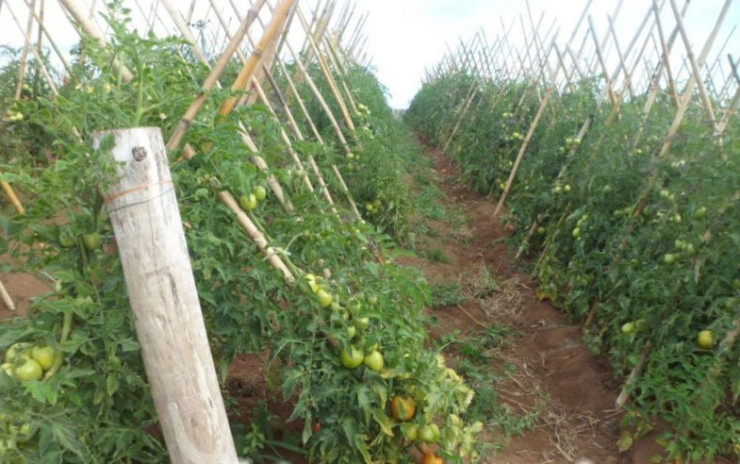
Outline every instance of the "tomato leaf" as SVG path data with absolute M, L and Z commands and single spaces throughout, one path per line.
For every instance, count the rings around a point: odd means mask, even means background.
M 380 427 L 383 432 L 384 433 L 389 436 L 394 436 L 392 428 L 392 424 L 389 418 L 386 414 L 381 411 L 377 409 L 372 409 L 372 415 L 374 420 Z

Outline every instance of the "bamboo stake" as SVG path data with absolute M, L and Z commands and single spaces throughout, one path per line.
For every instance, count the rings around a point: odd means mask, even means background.
M 202 87 L 203 91 L 190 106 L 167 145 L 169 151 L 177 148 L 185 132 L 191 124 L 182 122 L 192 120 L 205 102 L 206 96 L 204 92 L 219 84 L 218 80 L 233 54 L 252 23 L 257 18 L 258 10 L 264 5 L 265 0 L 256 2 L 248 12 L 247 16 L 241 25 L 235 36 L 230 38 L 230 42 L 206 81 Z M 266 173 L 269 169 L 263 158 L 259 156 L 257 147 L 244 127 L 240 124 L 241 130 L 240 135 L 243 141 L 253 153 L 252 162 Z M 275 194 L 281 204 L 287 212 L 293 212 L 293 205 L 286 199 L 285 194 L 279 182 L 273 174 L 269 174 L 267 179 L 268 185 Z M 186 146 L 187 160 L 195 155 L 192 147 Z M 209 67 L 204 53 L 200 50 L 196 55 Z M 191 46 L 195 49 L 199 49 L 196 41 L 191 41 Z
M 294 133 L 299 140 L 305 140 L 303 135 L 295 120 L 286 100 L 276 81 L 270 72 L 266 69 L 266 75 L 278 97 L 284 111 L 288 118 Z M 315 134 L 319 142 L 323 145 L 325 144 L 316 127 L 282 61 L 279 57 L 275 57 L 277 62 L 283 71 L 291 89 Z M 313 170 L 319 181 L 322 193 L 329 202 L 334 213 L 338 214 L 326 183 L 313 157 L 309 155 L 309 162 Z M 362 218 L 341 174 L 335 165 L 331 165 L 337 177 L 350 205 L 358 219 Z M 265 103 L 277 119 L 277 114 L 271 106 L 264 93 L 258 86 L 258 92 Z M 292 145 L 283 129 L 281 135 L 291 151 Z M 307 79 L 311 79 L 309 75 Z
M 15 96 L 15 100 L 19 100 L 22 95 L 22 91 L 25 80 L 28 55 L 31 48 L 33 48 L 31 36 L 33 32 L 33 13 L 35 9 L 36 0 L 31 0 L 31 4 L 29 8 L 29 14 L 25 31 L 25 39 L 24 46 L 19 65 L 19 69 L 18 82 L 16 86 Z
M 168 150 L 175 150 L 179 145 L 192 124 L 196 116 L 207 100 L 209 92 L 217 85 L 218 81 L 241 42 L 248 29 L 257 17 L 260 9 L 264 4 L 266 0 L 257 0 L 254 5 L 248 12 L 226 49 L 222 54 L 211 72 L 202 85 L 200 93 L 187 109 L 174 133 L 169 138 L 166 146 Z
M 346 153 L 350 153 L 351 150 L 342 130 L 320 91 L 315 84 L 312 78 L 303 64 L 300 58 L 294 51 L 289 42 L 285 43 L 299 71 L 311 89 L 320 105 L 329 119 L 333 127 L 340 142 Z
M 42 55 L 40 55 L 37 47 L 31 47 L 29 51 L 32 51 L 36 57 L 38 66 L 45 78 L 53 94 L 58 94 L 57 89 L 53 79 L 50 74 L 48 68 L 45 64 Z M 12 8 L 10 3 L 8 3 L 7 6 L 13 20 L 21 33 L 25 33 L 28 29 L 24 28 L 16 16 Z
M 293 281 L 290 272 L 286 273 L 287 268 L 279 256 L 275 255 L 273 249 L 267 247 L 267 241 L 257 227 L 245 213 L 241 210 L 228 192 L 219 192 L 219 199 L 237 214 L 237 219 L 275 268 L 282 272 L 285 277 L 289 282 Z M 218 83 L 218 79 L 225 68 L 247 29 L 256 17 L 257 12 L 251 9 L 242 24 L 243 35 L 237 34 L 231 42 L 203 86 L 204 90 L 208 90 Z M 293 208 L 289 201 L 285 199 L 282 189 L 276 179 L 271 174 L 268 178 L 268 184 L 275 193 L 280 202 L 287 211 L 291 212 Z M 263 170 L 267 170 L 267 166 L 263 159 L 256 154 L 257 148 L 242 126 L 243 131 L 241 135 L 243 140 L 254 152 L 253 162 Z M 194 105 L 201 97 L 203 101 L 196 107 L 192 104 L 188 111 L 193 110 L 192 119 L 205 101 L 205 92 L 201 92 Z M 190 159 L 195 155 L 192 147 L 186 146 L 184 152 L 185 159 Z M 174 150 L 182 139 L 182 134 L 177 139 L 174 135 L 170 139 Z M 182 121 L 191 120 L 185 114 L 175 134 L 177 134 L 183 126 Z M 195 54 L 205 61 L 205 56 L 202 52 Z M 196 41 L 190 41 L 194 49 L 198 48 Z M 255 3 L 255 6 L 261 7 L 265 2 Z M 189 124 L 184 124 L 185 131 L 189 128 Z
M 470 106 L 478 91 L 477 82 L 470 88 L 469 94 L 461 104 L 459 108 L 461 110 L 458 116 L 457 121 L 452 130 L 446 141 L 443 145 L 442 151 L 446 154 L 448 148 L 455 136 L 461 125 L 462 121 L 467 113 Z
M 683 98 L 675 116 L 667 137 L 657 157 L 661 158 L 667 154 L 671 147 L 676 134 L 682 122 L 692 97 L 693 89 L 696 84 L 697 79 L 700 79 L 700 75 L 693 74 L 686 86 Z M 707 56 L 713 44 L 717 34 L 725 18 L 731 4 L 733 0 L 726 0 L 722 9 L 719 17 L 696 62 L 699 72 L 704 65 Z M 677 21 L 677 27 L 680 20 L 680 15 L 675 5 L 675 0 L 669 0 L 674 11 Z
M 57 56 L 68 75 L 72 72 L 71 71 L 67 61 L 50 34 L 44 23 L 44 18 L 36 14 L 35 10 L 32 10 L 35 19 L 41 30 L 45 34 L 47 39 L 57 55 Z M 11 6 L 13 2 L 8 2 L 7 5 L 12 17 L 20 29 L 22 29 Z M 30 0 L 25 0 L 25 4 L 30 8 Z
M 19 200 L 10 183 L 6 181 L 2 181 L 0 184 L 14 206 L 19 214 L 23 215 L 26 211 L 21 201 Z M 3 173 L 0 171 L 0 175 Z
M 83 29 L 87 34 L 96 39 L 106 46 L 107 40 L 95 23 L 90 20 L 77 2 L 79 0 L 59 0 L 65 8 L 74 18 L 77 22 L 79 27 Z M 120 74 L 122 78 L 125 82 L 129 82 L 133 79 L 133 75 L 129 69 L 116 58 L 114 58 L 112 62 L 114 67 Z
M 344 91 L 344 95 L 352 109 L 353 113 L 358 113 L 358 107 L 348 85 L 349 74 L 340 57 L 338 49 L 337 50 L 329 37 L 325 41 L 326 48 L 329 61 L 333 68 L 337 70 L 338 77 Z
M 295 276 L 280 258 L 275 248 L 270 247 L 265 237 L 245 212 L 241 209 L 232 195 L 226 191 L 222 191 L 217 194 L 221 200 L 236 216 L 239 222 L 266 257 L 270 264 L 281 272 L 286 280 L 290 283 L 295 282 Z
M 599 42 L 596 33 L 592 18 L 589 14 L 588 20 L 589 22 L 589 26 L 594 43 L 596 54 L 602 70 L 602 74 L 607 86 L 607 93 L 614 107 L 618 106 L 618 102 L 615 92 L 614 94 L 613 84 L 607 69 Z
M 684 94 L 677 111 L 667 137 L 659 153 L 655 158 L 659 159 L 666 155 L 670 149 L 675 135 L 682 122 L 692 97 L 694 82 L 696 75 L 692 74 L 684 92 Z M 713 29 L 706 41 L 697 61 L 700 70 L 701 69 L 712 46 L 718 30 L 723 22 L 730 4 L 733 0 L 726 0 L 725 4 Z M 618 398 L 618 406 L 622 406 L 628 399 L 628 388 L 630 383 L 630 379 L 636 378 L 641 372 L 644 367 L 644 363 L 639 363 L 632 371 Z M 647 186 L 642 195 L 635 210 L 635 215 L 641 214 L 646 205 L 649 193 L 657 181 L 657 177 L 654 172 L 648 180 Z M 674 11 L 674 15 L 678 16 L 678 12 L 675 7 L 674 0 L 670 0 Z M 647 351 L 649 348 L 649 341 L 643 350 Z
M 44 33 L 40 26 L 43 22 L 45 11 L 45 0 L 40 0 L 39 11 L 38 16 L 40 17 L 39 24 L 39 28 L 37 37 L 36 46 L 37 51 L 36 54 L 43 56 L 43 41 Z M 37 16 L 35 10 L 31 10 L 33 16 L 35 17 Z
M 249 60 L 240 72 L 232 86 L 232 90 L 236 92 L 243 90 L 251 80 L 261 60 L 263 54 L 270 46 L 278 32 L 286 22 L 294 5 L 296 0 L 283 0 L 274 11 L 273 16 L 262 38 L 250 56 Z M 233 96 L 226 101 L 221 108 L 220 114 L 224 116 L 229 114 L 237 104 L 239 97 Z
M 631 84 L 631 78 L 630 73 L 626 66 L 625 59 L 627 55 L 623 54 L 619 42 L 614 26 L 614 22 L 609 14 L 607 17 L 608 21 L 609 31 L 611 32 L 618 59 L 620 65 L 613 75 L 618 76 L 619 69 L 621 69 L 625 75 L 624 80 L 624 85 L 631 98 L 635 96 Z M 616 77 L 612 78 L 612 82 L 616 81 Z
M 191 47 L 197 58 L 203 63 L 208 64 L 208 60 L 203 50 L 198 46 L 196 37 L 193 35 L 191 30 L 185 22 L 177 9 L 172 2 L 172 0 L 160 0 L 177 28 L 180 32 L 185 40 L 191 44 Z
M 7 308 L 11 311 L 16 311 L 16 306 L 10 295 L 0 279 L 0 296 L 4 302 Z
M 317 60 L 324 76 L 331 91 L 339 106 L 341 112 L 352 136 L 356 144 L 361 147 L 361 141 L 357 135 L 355 126 L 346 104 L 337 86 L 334 77 L 323 58 L 316 42 L 310 33 L 307 22 L 299 5 L 297 11 L 298 17 L 306 32 L 310 46 L 316 55 Z
M 553 71 L 550 77 L 550 84 L 544 97 L 524 139 L 505 187 L 492 216 L 497 217 L 500 213 L 504 205 L 510 191 L 519 168 L 522 162 L 527 149 L 534 135 L 534 133 L 547 106 L 555 88 L 555 84 L 560 68 L 559 63 Z
M 280 67 L 292 93 L 296 100 L 317 141 L 321 144 L 326 145 L 314 122 L 288 71 L 282 60 L 278 56 L 277 62 Z M 346 184 L 342 175 L 336 166 L 332 164 L 332 168 L 353 211 L 358 219 L 363 219 Z M 345 149 L 349 148 L 345 143 Z
M 271 73 L 267 67 L 263 65 L 265 75 L 273 87 L 285 113 L 289 119 L 290 124 L 296 136 L 300 140 L 305 140 L 280 89 Z M 334 214 L 338 214 L 333 200 L 327 185 L 313 157 L 309 155 L 309 162 L 320 184 L 322 194 L 329 203 Z M 281 136 L 286 144 L 289 152 L 300 169 L 301 169 L 302 177 L 310 191 L 314 191 L 313 186 L 302 168 L 302 164 L 285 130 L 281 127 Z M 268 99 L 259 82 L 254 79 L 252 83 L 260 99 L 268 108 L 273 116 L 277 119 L 277 114 Z M 359 213 L 347 189 L 346 191 L 349 201 L 359 218 Z M 275 55 L 276 61 L 284 68 L 279 57 Z M 251 143 L 255 150 L 256 152 L 256 146 Z M 249 34 L 246 34 L 250 41 Z
M 701 69 L 694 56 L 690 41 L 687 35 L 679 12 L 674 0 L 670 0 L 670 4 L 673 10 L 676 21 L 676 26 L 679 31 L 686 50 L 686 54 L 690 63 L 695 83 L 698 89 L 713 128 L 716 128 L 716 119 L 713 107 L 705 88 L 701 74 Z M 725 4 L 728 9 L 732 0 L 730 0 Z

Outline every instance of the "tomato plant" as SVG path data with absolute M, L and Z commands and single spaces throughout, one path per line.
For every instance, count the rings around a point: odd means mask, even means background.
M 522 250 L 521 266 L 537 277 L 539 298 L 551 300 L 574 320 L 587 323 L 584 339 L 593 351 L 608 356 L 618 376 L 625 380 L 634 372 L 641 372 L 628 387 L 633 400 L 628 420 L 637 423 L 669 422 L 674 429 L 665 441 L 672 458 L 713 460 L 719 454 L 733 452 L 737 440 L 730 431 L 740 427 L 734 400 L 738 390 L 738 350 L 732 336 L 738 317 L 737 262 L 740 258 L 736 193 L 740 187 L 737 157 L 727 156 L 740 146 L 737 117 L 730 119 L 727 131 L 719 138 L 706 123 L 702 107 L 691 106 L 669 151 L 659 156 L 676 112 L 669 97 L 659 92 L 649 115 L 645 111 L 648 95 L 620 102 L 618 109 L 609 101 L 598 103 L 604 83 L 599 77 L 586 77 L 553 98 L 534 132 L 506 203 L 506 223 L 511 225 L 510 244 Z M 503 190 L 518 151 L 540 105 L 541 84 L 535 79 L 495 80 L 460 72 L 449 72 L 424 84 L 403 118 L 429 142 L 442 148 L 455 126 L 458 130 L 447 148 L 468 181 L 485 194 L 497 197 Z M 476 92 L 469 110 L 461 118 L 457 112 L 474 87 Z
M 392 462 L 408 454 L 398 421 L 388 416 L 390 397 L 413 394 L 417 420 L 441 421 L 465 413 L 474 393 L 428 346 L 424 309 L 431 293 L 420 272 L 400 266 L 384 256 L 387 246 L 407 239 L 410 194 L 404 171 L 420 153 L 407 129 L 391 113 L 379 84 L 367 69 L 348 62 L 349 82 L 357 99 L 358 140 L 351 142 L 352 157 L 334 147 L 341 146 L 316 99 L 305 101 L 326 142 L 295 141 L 295 152 L 302 160 L 315 157 L 335 198 L 338 214 L 303 182 L 304 167 L 288 156 L 279 121 L 262 105 L 240 107 L 225 118 L 218 113 L 231 90 L 213 90 L 184 140 L 197 154 L 186 162 L 178 149 L 168 155 L 209 339 L 226 390 L 229 366 L 239 355 L 268 353 L 276 392 L 294 407 L 289 420 L 305 424 L 298 440 L 315 462 Z M 162 462 L 165 452 L 147 383 L 113 232 L 101 192 L 115 169 L 106 154 L 114 141 L 107 139 L 99 150 L 90 150 L 93 131 L 140 125 L 159 126 L 165 136 L 171 134 L 211 70 L 194 61 L 182 40 L 137 36 L 120 2 L 113 2 L 107 20 L 114 35 L 108 45 L 83 39 L 74 55 L 68 84 L 59 86 L 60 96 L 18 100 L 12 109 L 25 117 L 12 122 L 17 133 L 32 134 L 55 153 L 52 161 L 2 165 L 3 176 L 28 195 L 28 214 L 2 217 L 2 252 L 10 252 L 25 270 L 49 279 L 49 293 L 35 300 L 28 318 L 3 322 L 0 349 L 12 352 L 0 380 L 4 395 L 0 412 L 14 418 L 13 455 L 31 462 Z M 292 285 L 264 259 L 264 254 L 217 196 L 225 190 L 233 194 L 293 274 L 300 278 Z M 472 444 L 483 424 L 455 424 L 457 434 L 440 443 L 448 453 L 474 455 Z M 372 204 L 365 221 L 354 220 L 339 179 L 332 174 L 334 164 L 346 175 L 346 184 L 359 205 Z M 231 424 L 240 450 L 250 448 L 259 431 L 238 422 Z M 246 128 L 270 169 L 266 172 L 248 161 L 253 154 L 239 136 Z M 283 207 L 265 188 L 271 176 L 278 180 L 293 209 Z M 113 57 L 129 65 L 135 79 L 123 83 L 114 65 Z M 317 67 L 310 68 L 320 88 L 328 86 Z M 234 78 L 239 68 L 232 63 L 224 76 Z M 296 112 L 298 122 L 308 135 L 307 121 Z

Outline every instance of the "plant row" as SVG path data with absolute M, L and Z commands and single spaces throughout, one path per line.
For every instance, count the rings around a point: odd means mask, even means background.
M 513 232 L 509 240 L 525 259 L 520 263 L 538 277 L 540 297 L 548 299 L 585 327 L 584 338 L 593 351 L 605 355 L 624 384 L 629 400 L 624 422 L 632 426 L 619 445 L 624 449 L 658 424 L 670 425 L 660 440 L 672 458 L 713 459 L 719 455 L 740 455 L 740 344 L 736 343 L 740 326 L 740 216 L 738 212 L 740 193 L 740 136 L 737 117 L 722 134 L 717 134 L 698 100 L 692 102 L 675 136 L 667 138 L 676 114 L 676 104 L 668 91 L 659 90 L 651 107 L 650 94 L 613 102 L 605 98 L 598 79 L 591 79 L 553 94 L 527 148 L 506 202 L 505 218 Z M 447 147 L 471 183 L 482 192 L 500 199 L 546 89 L 531 81 L 492 81 L 468 74 L 449 74 L 425 83 L 404 118 L 432 144 Z M 728 102 L 712 102 L 720 110 Z
M 186 162 L 179 150 L 168 154 L 210 343 L 228 407 L 233 402 L 227 384 L 229 368 L 240 355 L 268 356 L 271 395 L 292 405 L 290 420 L 302 425 L 298 446 L 315 462 L 409 462 L 415 449 L 429 462 L 461 462 L 475 454 L 475 437 L 482 425 L 464 420 L 474 393 L 428 344 L 424 308 L 431 294 L 420 272 L 395 264 L 386 256 L 389 245 L 404 240 L 409 205 L 404 173 L 418 152 L 385 103 L 382 88 L 368 70 L 349 63 L 344 78 L 358 106 L 354 115 L 358 136 L 346 154 L 315 98 L 302 85 L 298 87 L 325 142 L 293 141 L 302 164 L 295 166 L 281 137 L 281 125 L 264 105 L 244 106 L 227 117 L 218 116 L 219 105 L 233 94 L 227 90 L 214 90 L 184 139 L 197 154 Z M 108 20 L 113 32 L 109 45 L 84 40 L 74 51 L 73 73 L 60 80 L 56 96 L 39 72 L 18 101 L 7 92 L 2 97 L 4 119 L 0 126 L 2 179 L 11 183 L 26 204 L 27 213 L 21 216 L 2 204 L 0 253 L 11 257 L 0 270 L 29 272 L 50 279 L 49 291 L 35 300 L 27 317 L 2 322 L 0 346 L 6 361 L 0 374 L 0 461 L 14 463 L 167 462 L 149 391 L 112 229 L 100 191 L 113 168 L 105 150 L 92 150 L 91 136 L 95 131 L 135 126 L 159 126 L 166 138 L 174 129 L 210 71 L 190 58 L 184 43 L 176 39 L 143 38 L 132 32 L 124 11 Z M 218 197 L 223 190 L 232 193 L 299 279 L 291 285 L 270 265 Z M 258 457 L 268 446 L 269 431 L 242 422 L 232 413 L 231 426 L 240 455 Z M 320 166 L 340 211 L 335 215 L 324 198 L 304 187 L 302 175 L 314 176 L 307 160 L 311 155 Z M 331 172 L 338 165 L 365 220 L 356 220 L 342 197 L 341 183 Z M 252 154 L 241 139 L 242 121 L 270 169 L 262 171 L 250 162 Z M 277 177 L 295 209 L 288 213 L 267 186 L 270 175 Z M 130 67 L 135 79 L 125 83 L 112 66 L 113 59 Z M 0 73 L 12 81 L 19 62 L 13 60 Z M 309 134 L 308 120 L 292 105 L 304 134 Z M 312 79 L 324 87 L 319 67 L 310 67 Z M 229 83 L 239 70 L 232 64 L 222 80 Z M 338 115 L 337 102 L 324 93 Z

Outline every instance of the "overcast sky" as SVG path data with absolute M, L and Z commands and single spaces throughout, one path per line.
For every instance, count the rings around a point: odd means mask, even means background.
M 440 60 L 450 47 L 456 49 L 460 39 L 468 42 L 477 31 L 483 30 L 491 43 L 503 31 L 502 23 L 508 27 L 513 23 L 513 31 L 508 38 L 514 47 L 520 47 L 524 40 L 521 21 L 529 28 L 526 0 L 356 0 L 355 20 L 366 11 L 369 15 L 363 31 L 367 39 L 366 51 L 382 84 L 388 88 L 391 107 L 405 108 L 421 86 L 425 68 L 430 68 Z M 566 44 L 581 13 L 588 0 L 528 0 L 536 24 L 542 16 L 542 35 L 554 24 L 559 31 L 558 44 Z M 704 43 L 726 0 L 693 0 L 684 24 L 696 53 Z M 651 4 L 651 0 L 622 0 L 622 4 L 614 25 L 623 48 L 631 38 Z M 20 24 L 25 24 L 28 15 L 24 0 L 0 0 L 0 44 L 22 46 L 23 37 L 10 14 L 10 6 L 15 10 Z M 60 48 L 67 49 L 78 40 L 77 35 L 67 22 L 56 1 L 46 1 L 46 25 L 57 41 Z M 736 0 L 732 5 L 717 38 L 714 49 L 716 53 L 728 37 L 732 37 L 723 54 L 732 53 L 736 60 L 740 54 L 740 33 L 732 28 L 740 25 L 740 0 Z M 607 15 L 614 15 L 620 0 L 592 0 L 589 10 L 600 38 L 608 31 Z M 669 0 L 657 0 L 665 3 L 663 14 L 666 29 L 672 30 L 674 23 Z M 209 28 L 219 28 L 213 13 L 195 13 L 193 21 L 206 14 L 210 15 Z M 604 52 L 613 63 L 617 56 L 613 46 L 609 45 Z M 305 11 L 312 11 L 316 0 L 300 0 Z M 144 10 L 149 10 L 153 0 L 137 0 Z M 223 6 L 224 11 L 231 11 L 226 0 L 215 0 L 214 4 Z M 175 0 L 174 3 L 183 9 L 192 2 Z M 126 0 L 125 3 L 137 12 L 136 1 Z M 580 42 L 586 29 L 582 27 L 575 42 Z M 160 16 L 167 19 L 166 13 L 159 6 Z M 89 6 L 92 0 L 76 0 Z M 199 9 L 210 2 L 198 1 Z M 685 0 L 675 0 L 680 8 Z
M 502 30 L 501 19 L 507 28 L 514 19 L 513 43 L 521 43 L 520 14 L 529 28 L 529 22 L 525 0 L 357 0 L 358 10 L 368 12 L 369 16 L 365 30 L 368 35 L 368 50 L 380 81 L 389 88 L 391 105 L 395 107 L 406 107 L 420 87 L 424 69 L 438 63 L 449 47 L 456 48 L 460 38 L 469 41 L 482 27 L 491 43 Z M 554 20 L 559 28 L 558 42 L 566 44 L 588 0 L 528 0 L 536 24 L 543 12 L 542 31 L 546 31 Z M 697 53 L 704 43 L 726 0 L 696 0 L 691 2 L 685 22 L 685 27 Z M 614 23 L 623 47 L 630 41 L 651 4 L 650 0 L 624 0 Z M 594 0 L 589 10 L 601 38 L 608 29 L 607 15 L 613 15 L 619 2 L 615 0 Z M 740 26 L 740 2 L 736 1 L 731 6 L 715 44 L 715 50 L 719 49 L 732 31 L 732 26 Z M 736 29 L 724 53 L 732 53 L 736 60 L 740 52 L 740 34 Z M 670 3 L 666 1 L 663 17 L 670 18 Z M 616 52 L 610 49 L 610 56 L 616 59 Z M 680 9 L 684 1 L 676 0 Z M 577 40 L 582 40 L 582 33 Z

